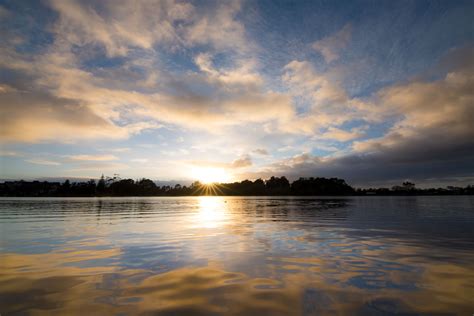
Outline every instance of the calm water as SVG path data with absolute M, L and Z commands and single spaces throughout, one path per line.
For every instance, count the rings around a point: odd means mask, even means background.
M 0 199 L 0 314 L 116 315 L 192 315 L 196 314 L 211 315 L 418 315 L 449 314 L 470 315 L 474 314 L 474 197 L 421 197 L 317 198 L 261 198 L 192 197 L 188 198 L 92 198 Z

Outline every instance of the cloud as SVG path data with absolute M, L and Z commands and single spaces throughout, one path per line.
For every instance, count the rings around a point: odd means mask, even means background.
M 317 41 L 312 44 L 312 48 L 321 54 L 324 58 L 327 63 L 330 63 L 340 58 L 339 57 L 340 51 L 346 47 L 351 39 L 352 27 L 350 24 L 346 24 L 343 28 L 333 35 L 329 36 Z
M 6 104 L 1 113 L 12 118 L 2 128 L 2 140 L 8 142 L 37 142 L 50 141 L 73 142 L 79 139 L 124 139 L 148 129 L 161 128 L 163 123 L 217 132 L 220 128 L 250 123 L 261 123 L 271 121 L 281 122 L 294 115 L 293 105 L 289 96 L 265 88 L 261 77 L 255 68 L 255 61 L 243 47 L 247 47 L 244 31 L 234 17 L 241 7 L 237 3 L 223 4 L 208 10 L 198 10 L 190 5 L 171 2 L 148 2 L 140 2 L 129 15 L 127 2 L 122 6 L 105 2 L 105 5 L 85 4 L 74 1 L 50 1 L 51 6 L 60 15 L 53 27 L 55 37 L 53 43 L 33 59 L 26 55 L 20 55 L 12 48 L 2 47 L 9 59 L 2 64 L 3 68 L 21 78 L 20 82 L 2 84 L 1 104 Z M 160 41 L 164 50 L 178 44 L 187 49 L 196 45 L 212 45 L 208 52 L 196 56 L 195 61 L 200 71 L 183 73 L 163 72 L 159 78 L 153 68 L 159 61 L 159 56 L 153 45 Z M 124 63 L 102 70 L 99 66 L 88 69 L 84 65 L 95 58 L 104 58 L 96 46 L 106 48 L 107 57 L 124 56 Z M 231 64 L 218 67 L 212 62 L 217 49 L 231 49 L 236 55 Z M 195 30 L 201 20 L 206 22 L 204 29 L 217 29 L 213 34 L 207 32 L 201 33 Z M 164 29 L 173 28 L 174 32 L 170 38 L 160 33 L 160 23 L 165 23 Z M 129 52 L 138 50 L 149 57 L 143 58 L 128 57 Z M 213 26 L 215 16 L 223 23 Z M 176 22 L 183 27 L 176 29 Z M 188 32 L 194 34 L 188 38 Z
M 392 184 L 408 179 L 423 183 L 430 182 L 442 183 L 444 179 L 458 178 L 464 185 L 474 180 L 474 100 L 474 63 L 471 58 L 466 58 L 463 63 L 455 62 L 456 66 L 450 69 L 446 75 L 440 79 L 429 81 L 418 80 L 385 88 L 374 95 L 370 101 L 391 113 L 398 113 L 400 119 L 382 137 L 354 142 L 351 151 L 343 155 L 324 157 L 320 157 L 305 153 L 277 161 L 267 166 L 253 177 L 264 177 L 273 174 L 285 174 L 292 178 L 303 176 L 343 177 L 353 184 L 366 184 L 381 185 L 388 183 Z M 349 132 L 329 127 L 326 136 L 341 140 L 352 138 L 353 133 L 364 132 L 355 128 Z
M 6 17 L 10 14 L 10 11 L 5 8 L 2 6 L 0 6 L 0 19 Z
M 174 50 L 183 47 L 190 47 L 198 45 L 209 45 L 217 50 L 228 49 L 236 51 L 244 51 L 248 45 L 243 25 L 236 20 L 235 16 L 240 10 L 240 1 L 234 1 L 227 3 L 222 3 L 214 7 L 195 7 L 193 4 L 179 1 L 167 1 L 147 0 L 134 3 L 127 1 L 113 1 L 85 3 L 71 0 L 52 0 L 48 3 L 59 15 L 59 19 L 55 26 L 55 30 L 58 36 L 71 44 L 80 46 L 99 44 L 104 47 L 108 56 L 126 56 L 135 48 L 154 50 L 155 45 L 160 44 Z
M 20 141 L 29 142 L 35 142 L 45 140 L 56 140 L 61 139 L 65 140 L 94 138 L 98 136 L 103 137 L 124 137 L 125 131 L 96 115 L 88 108 L 75 101 L 62 98 L 58 98 L 46 93 L 35 92 L 27 93 L 10 92 L 0 94 L 0 116 L 5 119 L 2 120 L 1 133 L 0 140 L 8 142 L 16 142 Z
M 0 156 L 5 157 L 19 157 L 23 156 L 23 154 L 15 151 L 5 150 L 0 150 Z
M 25 161 L 36 164 L 49 165 L 70 165 L 80 167 L 86 166 L 87 167 L 95 165 L 101 166 L 106 165 L 110 161 L 118 160 L 119 158 L 113 155 L 107 155 L 109 154 L 101 155 L 95 155 L 81 154 L 79 155 L 69 155 L 63 156 L 51 155 L 55 158 L 54 160 L 38 158 L 33 158 L 25 160 Z M 114 165 L 121 165 L 119 164 L 111 164 Z
M 254 150 L 251 152 L 261 155 L 269 155 L 269 153 L 266 149 L 262 148 L 258 148 Z
M 433 160 L 454 159 L 474 155 L 474 128 L 472 122 L 474 122 L 474 62 L 468 60 L 463 66 L 447 73 L 445 77 L 439 80 L 430 82 L 416 81 L 382 89 L 377 95 L 378 100 L 383 106 L 394 108 L 404 117 L 392 127 L 387 134 L 382 137 L 354 143 L 353 147 L 356 152 L 383 152 L 390 156 L 393 161 L 415 161 L 421 159 L 425 161 Z
M 217 168 L 230 169 L 239 169 L 249 167 L 253 165 L 252 160 L 250 156 L 248 155 L 244 155 L 236 159 L 231 162 L 227 162 L 207 161 L 209 160 L 203 161 L 192 161 L 191 160 L 190 165 L 194 166 L 203 167 Z
M 258 72 L 255 71 L 255 61 L 250 58 L 243 58 L 237 59 L 235 67 L 221 67 L 220 69 L 216 69 L 213 62 L 213 57 L 209 52 L 198 54 L 193 60 L 200 70 L 209 76 L 208 81 L 223 85 L 233 89 L 257 90 L 263 84 L 263 80 Z
M 234 168 L 239 168 L 248 167 L 252 165 L 252 161 L 250 156 L 247 155 L 235 160 L 231 163 L 230 167 L 236 169 Z
M 62 164 L 56 161 L 47 160 L 41 159 L 29 159 L 24 161 L 34 164 L 44 165 L 53 166 L 57 166 Z
M 135 105 L 131 115 L 138 117 L 148 117 L 167 123 L 196 128 L 215 129 L 222 126 L 237 125 L 243 122 L 261 122 L 271 120 L 278 120 L 292 114 L 293 109 L 290 98 L 284 95 L 264 89 L 262 85 L 263 81 L 255 69 L 255 62 L 242 51 L 250 45 L 245 36 L 243 26 L 234 19 L 240 8 L 238 1 L 202 10 L 196 8 L 176 9 L 183 14 L 172 15 L 166 19 L 178 19 L 183 22 L 178 30 L 173 28 L 176 44 L 186 47 L 208 44 L 215 49 L 196 55 L 195 62 L 202 73 L 193 73 L 164 75 L 160 83 L 161 88 L 150 93 L 145 93 L 133 90 L 133 83 L 129 82 L 123 89 L 117 89 L 114 78 L 103 78 L 73 66 L 78 63 L 77 55 L 67 57 L 67 63 L 61 62 L 69 54 L 61 52 L 70 50 L 57 40 L 53 53 L 45 61 L 45 70 L 50 74 L 41 81 L 51 87 L 56 95 L 81 101 L 91 107 L 100 116 L 110 120 L 115 119 L 122 115 L 124 106 Z M 101 11 L 93 6 L 87 8 L 75 2 L 55 2 L 53 6 L 66 21 L 59 20 L 57 27 L 58 38 L 73 36 L 82 36 L 86 38 L 86 43 L 100 43 L 107 48 L 110 54 L 126 54 L 125 43 L 135 45 L 115 29 L 120 27 L 140 34 L 146 30 L 159 28 L 140 24 L 142 20 L 146 21 L 150 10 L 145 1 L 132 11 L 138 16 L 131 20 L 137 23 L 130 22 L 128 18 L 121 18 L 122 11 L 117 9 L 118 5 L 106 6 Z M 214 50 L 230 50 L 235 54 L 232 65 L 216 68 L 213 62 Z M 67 21 L 71 20 L 81 24 L 78 29 L 63 28 L 63 24 L 70 26 Z M 173 11 L 176 3 L 170 2 L 169 7 L 163 8 L 165 12 Z M 157 5 L 157 16 L 152 18 L 163 23 L 159 17 L 161 8 Z M 67 40 L 68 45 L 78 45 L 75 41 Z M 146 44 L 139 46 L 146 49 L 151 43 Z M 165 47 L 174 45 L 166 41 Z M 79 45 L 85 46 L 84 41 L 79 41 Z M 168 20 L 169 27 L 173 27 L 173 23 Z M 146 73 L 149 67 L 142 67 Z
M 289 88 L 289 92 L 296 98 L 303 100 L 304 107 L 300 108 L 299 115 L 287 116 L 288 118 L 280 128 L 283 131 L 298 134 L 321 135 L 325 130 L 329 129 L 329 137 L 337 131 L 336 127 L 350 121 L 356 120 L 368 122 L 373 122 L 381 119 L 387 112 L 371 103 L 354 98 L 350 98 L 338 82 L 331 80 L 327 74 L 318 72 L 309 62 L 293 60 L 284 67 L 283 81 Z M 342 135 L 340 132 L 338 136 Z
M 239 0 L 228 2 L 221 2 L 218 6 L 195 18 L 193 22 L 185 32 L 184 37 L 185 42 L 189 45 L 194 45 L 198 44 L 205 45 L 211 45 L 218 50 L 231 50 L 235 52 L 242 53 L 248 52 L 251 47 L 245 33 L 245 28 L 241 23 L 237 21 L 235 17 L 241 8 L 241 2 Z
M 127 147 L 120 147 L 118 148 L 112 148 L 108 149 L 108 151 L 120 153 L 127 152 L 131 151 L 131 148 Z
M 99 115 L 88 106 L 79 100 L 62 98 L 44 92 L 32 91 L 30 92 L 9 92 L 0 94 L 0 116 L 4 119 L 0 128 L 0 140 L 4 142 L 26 142 L 59 141 L 67 142 L 79 140 L 102 138 L 117 139 L 123 139 L 144 129 L 160 127 L 159 125 L 145 122 L 120 126 L 116 125 L 110 120 Z
M 204 72 L 214 76 L 218 74 L 218 71 L 215 70 L 213 64 L 212 59 L 212 55 L 209 53 L 199 53 L 194 59 L 195 64 L 199 67 L 200 70 Z
M 132 162 L 139 163 L 145 163 L 149 161 L 149 159 L 145 158 L 134 158 L 136 159 L 131 159 Z
M 76 62 L 73 57 L 56 52 L 53 50 L 50 54 L 40 55 L 32 61 L 28 60 L 28 56 L 17 56 L 16 63 L 4 63 L 0 66 L 0 70 L 7 75 L 1 80 L 8 80 L 8 84 L 2 84 L 3 89 L 0 95 L 0 115 L 9 119 L 2 123 L 0 140 L 4 142 L 36 142 L 49 141 L 70 142 L 79 139 L 124 139 L 145 129 L 162 127 L 158 123 L 147 120 L 124 121 L 120 119 L 120 110 L 110 106 L 110 102 L 103 102 L 111 94 L 105 89 L 93 84 L 101 80 L 95 77 L 90 73 L 73 67 Z M 95 93 L 105 93 L 101 100 L 94 97 Z M 116 98 L 120 92 L 115 91 Z M 24 67 L 24 63 L 28 63 L 28 67 Z
M 156 119 L 169 124 L 174 124 L 186 127 L 198 128 L 203 130 L 216 131 L 222 127 L 239 125 L 243 123 L 253 123 L 264 122 L 270 120 L 284 120 L 287 116 L 291 116 L 293 112 L 290 98 L 282 94 L 271 92 L 253 92 L 229 93 L 228 89 L 216 86 L 215 89 L 211 86 L 212 91 L 210 95 L 199 95 L 192 93 L 187 93 L 184 89 L 180 96 L 158 94 L 146 96 L 134 95 L 130 95 L 128 99 L 139 106 L 135 111 L 136 114 Z
M 294 60 L 287 64 L 284 69 L 285 71 L 283 79 L 289 86 L 294 94 L 307 94 L 315 103 L 319 104 L 331 102 L 345 102 L 348 98 L 344 90 L 322 73 L 318 73 L 310 63 L 306 61 L 300 61 Z
M 6 84 L 0 84 L 0 95 L 1 93 L 14 92 L 15 90 L 17 90 L 12 87 Z
M 359 138 L 363 137 L 365 134 L 365 130 L 367 129 L 367 125 L 362 127 L 352 128 L 352 129 L 348 131 L 343 129 L 341 129 L 334 127 L 329 127 L 326 132 L 324 132 L 321 136 L 321 138 L 330 139 L 342 142 L 345 142 L 353 140 Z
M 116 160 L 119 158 L 113 155 L 70 155 L 66 157 L 73 161 L 107 161 Z
M 11 122 L 13 132 L 9 140 L 36 142 L 53 139 L 53 131 L 59 128 L 67 132 L 55 136 L 73 142 L 75 134 L 90 138 L 103 138 L 122 139 L 148 128 L 158 128 L 159 124 L 154 121 L 217 132 L 224 127 L 255 123 L 271 123 L 278 131 L 311 134 L 316 126 L 325 127 L 337 117 L 319 111 L 296 118 L 294 105 L 290 96 L 264 88 L 263 80 L 256 68 L 255 58 L 251 56 L 255 46 L 246 36 L 245 27 L 235 18 L 241 8 L 239 2 L 223 3 L 211 8 L 195 7 L 191 4 L 179 2 L 145 1 L 133 5 L 133 11 L 129 2 L 82 3 L 77 1 L 53 1 L 49 4 L 60 16 L 53 26 L 55 40 L 44 56 L 34 59 L 33 65 L 27 58 L 21 65 L 22 69 L 30 69 L 33 85 L 41 86 L 40 91 L 48 93 L 51 97 L 79 104 L 81 111 L 89 113 L 88 126 L 77 126 L 68 120 L 61 121 L 51 118 L 55 111 L 64 112 L 61 107 L 38 116 L 38 124 L 43 126 L 37 135 L 23 132 L 30 123 L 22 124 L 15 130 L 16 121 Z M 160 71 L 160 76 L 148 69 L 154 69 L 159 55 L 155 52 L 158 42 L 161 49 L 170 51 L 198 46 L 209 46 L 205 52 L 196 55 L 194 60 L 201 73 L 170 74 Z M 102 57 L 97 47 L 104 48 L 108 57 L 135 55 L 121 67 L 108 68 L 104 71 L 80 69 L 84 62 Z M 338 94 L 344 95 L 343 91 L 322 78 L 323 85 L 313 94 L 315 103 L 328 98 L 335 102 Z M 214 61 L 215 55 L 223 51 L 233 57 L 231 65 L 217 67 Z M 150 58 L 142 58 L 136 48 L 143 49 Z M 131 70 L 133 65 L 146 74 L 141 76 Z M 142 82 L 146 87 L 156 89 L 144 91 L 138 82 Z M 15 57 L 16 65 L 24 58 Z M 126 126 L 117 122 L 127 121 Z
M 129 166 L 125 164 L 121 163 L 111 162 L 102 162 L 100 161 L 98 162 L 82 163 L 72 168 L 66 170 L 69 171 L 74 172 L 91 171 L 96 171 L 99 175 L 101 171 L 110 171 L 115 172 L 119 170 L 124 170 L 129 169 Z
M 50 0 L 50 6 L 59 13 L 59 19 L 55 27 L 56 34 L 64 40 L 74 45 L 82 46 L 90 44 L 101 44 L 106 50 L 108 56 L 117 56 L 126 55 L 135 47 L 146 49 L 153 49 L 154 44 L 162 42 L 171 44 L 180 40 L 175 28 L 175 23 L 188 19 L 192 16 L 194 9 L 191 4 L 171 1 L 141 1 L 133 4 L 127 1 L 113 1 L 85 3 L 77 1 Z

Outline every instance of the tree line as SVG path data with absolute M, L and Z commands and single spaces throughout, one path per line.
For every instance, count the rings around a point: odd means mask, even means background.
M 64 197 L 68 196 L 77 197 L 108 196 L 194 196 L 209 195 L 232 196 L 250 196 L 283 195 L 306 196 L 371 195 L 425 195 L 474 194 L 474 186 L 425 189 L 418 189 L 412 182 L 405 182 L 400 186 L 390 188 L 362 189 L 355 189 L 347 184 L 345 180 L 337 178 L 326 178 L 320 177 L 300 178 L 291 183 L 286 177 L 272 177 L 266 180 L 258 179 L 253 181 L 247 180 L 232 183 L 204 184 L 197 181 L 188 186 L 177 184 L 173 186 L 159 186 L 153 181 L 145 178 L 137 180 L 103 176 L 97 181 L 92 179 L 84 182 L 71 182 L 67 180 L 62 183 L 58 182 L 36 181 L 7 181 L 0 184 L 0 196 L 19 196 L 32 197 L 51 196 Z

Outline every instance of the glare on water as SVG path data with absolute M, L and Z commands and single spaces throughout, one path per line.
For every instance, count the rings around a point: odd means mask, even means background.
M 198 198 L 198 203 L 199 207 L 198 211 L 196 215 L 196 225 L 209 228 L 214 228 L 222 224 L 226 221 L 228 216 L 228 212 L 226 208 L 226 201 L 224 197 L 212 196 L 202 196 Z

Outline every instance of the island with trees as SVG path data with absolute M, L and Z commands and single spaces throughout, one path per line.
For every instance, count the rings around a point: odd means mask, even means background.
M 405 182 L 401 185 L 390 188 L 360 188 L 356 189 L 346 183 L 344 179 L 318 177 L 300 178 L 290 183 L 286 177 L 272 177 L 266 180 L 258 179 L 253 181 L 249 180 L 230 183 L 220 183 L 204 184 L 197 181 L 188 186 L 177 184 L 173 186 L 165 185 L 160 187 L 153 181 L 145 178 L 137 180 L 103 176 L 97 181 L 93 179 L 82 182 L 71 182 L 67 180 L 63 182 L 33 181 L 6 181 L 0 184 L 0 196 L 25 197 L 83 197 L 106 196 L 197 196 L 206 195 L 229 196 L 339 196 L 362 195 L 372 196 L 397 195 L 474 195 L 474 186 L 458 187 L 449 186 L 445 188 L 418 189 L 412 182 Z

